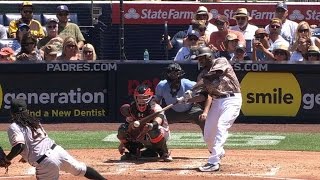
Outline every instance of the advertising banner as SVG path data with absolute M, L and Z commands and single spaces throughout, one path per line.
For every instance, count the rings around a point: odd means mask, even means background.
M 247 8 L 249 13 L 252 18 L 251 23 L 260 26 L 266 26 L 274 16 L 276 2 L 272 3 L 204 3 L 206 4 L 185 2 L 177 3 L 163 2 L 159 3 L 155 2 L 124 2 L 124 24 L 164 24 L 164 22 L 168 20 L 168 24 L 189 24 L 196 11 L 200 5 L 204 5 L 212 13 L 214 19 L 218 14 L 224 15 L 231 19 L 238 8 Z M 320 3 L 308 2 L 303 3 L 287 3 L 289 12 L 288 19 L 298 22 L 302 21 L 306 21 L 310 24 L 318 24 L 320 17 Z M 113 3 L 112 8 L 112 24 L 119 24 L 120 20 L 119 3 Z M 229 23 L 233 24 L 236 22 L 232 19 Z
M 0 102 L 1 104 L 0 117 L 8 117 L 11 106 L 10 101 L 13 98 L 22 98 L 26 99 L 29 106 L 30 114 L 34 115 L 37 117 L 43 117 L 45 121 L 55 122 L 63 120 L 72 121 L 83 120 L 80 122 L 93 120 L 97 121 L 101 120 L 106 121 L 109 109 L 108 90 L 107 83 L 107 73 L 90 72 L 74 73 L 53 73 L 55 72 L 39 73 L 36 72 L 32 73 L 0 73 Z

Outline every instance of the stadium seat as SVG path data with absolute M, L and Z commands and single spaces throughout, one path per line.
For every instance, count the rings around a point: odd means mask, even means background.
M 21 14 L 19 13 L 8 13 L 4 15 L 4 21 L 3 19 L 4 24 L 2 25 L 6 26 L 10 26 L 9 25 L 12 20 L 16 20 L 21 18 Z M 41 14 L 33 14 L 33 19 L 37 20 L 37 21 L 41 22 Z
M 47 19 L 52 18 L 56 18 L 57 20 L 56 14 L 51 14 L 53 13 L 49 14 L 49 13 L 47 14 L 42 14 L 42 25 L 45 25 L 47 20 Z M 69 22 L 71 22 L 77 24 L 78 24 L 78 20 L 77 13 L 69 13 Z

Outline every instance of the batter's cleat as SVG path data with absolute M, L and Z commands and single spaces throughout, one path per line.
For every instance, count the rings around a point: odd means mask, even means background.
M 219 171 L 220 169 L 220 165 L 219 163 L 215 164 L 208 163 L 203 166 L 199 167 L 199 170 L 202 172 L 210 172 Z

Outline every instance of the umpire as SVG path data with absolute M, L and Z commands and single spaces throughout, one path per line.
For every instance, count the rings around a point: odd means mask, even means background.
M 191 90 L 196 83 L 196 82 L 183 78 L 184 74 L 185 74 L 183 70 L 179 64 L 175 63 L 171 63 L 165 68 L 164 72 L 165 80 L 161 80 L 156 87 L 155 92 L 155 99 L 158 104 L 162 101 L 162 104 L 167 104 L 175 103 L 178 97 L 184 96 L 186 92 Z M 204 112 L 199 104 L 182 104 L 180 103 L 175 105 L 170 109 L 165 112 L 165 114 L 169 123 L 187 122 L 191 122 L 196 124 L 200 127 L 203 135 L 205 120 L 208 112 Z

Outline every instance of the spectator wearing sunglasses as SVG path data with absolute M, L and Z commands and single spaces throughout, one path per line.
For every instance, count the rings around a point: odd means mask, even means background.
M 246 8 L 238 8 L 233 17 L 236 21 L 237 25 L 235 26 L 230 27 L 231 30 L 233 30 L 241 32 L 246 40 L 253 40 L 255 32 L 258 28 L 257 26 L 248 23 L 252 19 L 251 15 L 250 17 Z
M 21 18 L 17 20 L 13 20 L 10 22 L 8 30 L 10 39 L 11 38 L 16 38 L 17 36 L 16 32 L 18 31 L 18 28 L 20 24 L 24 23 L 28 25 L 30 29 L 31 34 L 35 37 L 38 38 L 42 38 L 46 35 L 45 34 L 42 27 L 40 22 L 34 19 L 33 18 L 33 11 L 34 9 L 32 3 L 28 1 L 24 1 L 21 6 L 20 10 L 21 16 Z
M 82 49 L 83 45 L 84 45 L 85 39 L 80 30 L 79 26 L 76 24 L 69 22 L 69 10 L 67 6 L 65 5 L 59 5 L 57 8 L 57 13 L 56 15 L 59 21 L 58 26 L 58 32 L 59 36 L 63 38 L 63 39 L 67 37 L 71 37 L 76 40 L 78 48 L 81 49 Z
M 197 46 L 197 42 L 199 39 L 200 35 L 198 31 L 192 30 L 189 33 L 188 31 L 187 39 L 184 47 L 180 48 L 180 49 L 177 53 L 174 59 L 174 61 L 187 61 L 191 60 L 191 56 L 193 55 L 192 47 L 196 47 Z
M 272 59 L 273 57 L 272 53 L 269 50 L 270 46 L 269 39 L 269 35 L 264 28 L 258 28 L 255 32 L 254 39 L 252 42 L 252 50 L 253 48 L 252 55 L 252 60 L 255 61 L 265 61 L 269 59 Z
M 281 43 L 279 43 L 275 45 L 273 50 L 272 52 L 274 57 L 273 60 L 276 61 L 287 61 L 291 58 L 290 57 L 289 47 L 287 43 L 279 42 Z
M 297 45 L 296 49 L 292 54 L 290 58 L 290 61 L 302 61 L 307 60 L 307 57 L 308 49 L 311 45 L 311 40 L 309 38 L 305 37 L 299 37 L 297 41 Z
M 205 6 L 199 6 L 193 18 L 194 20 L 201 21 L 201 23 L 206 25 L 206 35 L 207 33 L 209 37 L 213 31 L 214 32 L 218 31 L 217 26 L 214 25 L 210 23 L 210 21 L 213 17 L 213 14 L 210 12 L 208 10 Z
M 21 50 L 16 56 L 17 61 L 42 61 L 42 58 L 40 52 L 36 47 L 37 39 L 31 35 L 29 34 L 25 34 L 22 39 L 21 42 Z
M 287 18 L 289 14 L 287 4 L 284 2 L 280 2 L 278 3 L 277 3 L 275 11 L 275 18 L 279 18 L 282 22 L 282 26 L 280 34 L 283 38 L 284 39 L 291 45 L 294 43 L 295 39 L 294 40 L 296 30 L 298 25 L 299 24 L 295 22 L 288 19 Z M 265 28 L 268 33 L 269 31 L 269 26 L 271 25 L 267 25 Z
M 46 23 L 46 28 L 47 36 L 41 39 L 37 44 L 37 48 L 40 49 L 46 45 L 50 40 L 57 37 L 58 35 L 58 20 L 55 18 L 49 18 Z
M 316 46 L 311 46 L 308 48 L 307 59 L 309 61 L 319 61 L 320 59 L 320 52 L 318 47 Z
M 218 30 L 217 32 L 213 32 L 210 36 L 210 39 L 209 46 L 211 49 L 211 50 L 216 52 L 219 51 L 225 51 L 226 49 L 225 45 L 224 47 L 224 42 L 227 35 L 227 34 L 232 33 L 236 35 L 237 35 L 237 37 L 242 44 L 245 44 L 245 39 L 242 33 L 238 31 L 236 31 L 229 29 L 229 22 L 227 17 L 223 15 L 218 15 L 216 18 L 215 23 L 213 23 L 217 26 Z
M 273 45 L 276 44 L 280 43 L 285 44 L 289 47 L 290 46 L 289 42 L 284 39 L 281 35 L 282 23 L 281 19 L 277 18 L 273 18 L 270 22 L 269 27 L 269 37 L 270 49 L 272 52 L 273 48 L 274 50 Z
M 311 41 L 311 45 L 314 45 L 318 47 L 319 49 L 320 45 L 320 39 L 318 37 L 312 36 L 310 25 L 305 21 L 301 21 L 298 25 L 298 26 L 295 33 L 295 38 L 297 41 L 295 41 L 291 49 L 293 51 L 295 51 L 298 45 L 298 40 L 298 39 L 302 37 L 303 38 L 310 39 Z
M 72 37 L 66 37 L 63 43 L 63 47 L 61 56 L 58 57 L 57 60 L 80 60 L 79 53 L 79 48 L 78 48 L 76 40 Z
M 81 58 L 83 60 L 91 61 L 95 61 L 97 58 L 94 46 L 91 44 L 88 43 L 84 45 L 82 49 L 82 53 Z

